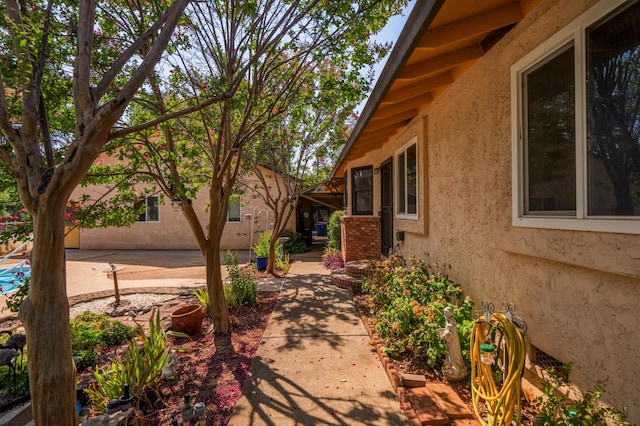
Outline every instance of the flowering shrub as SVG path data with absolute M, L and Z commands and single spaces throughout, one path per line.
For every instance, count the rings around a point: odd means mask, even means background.
M 458 326 L 463 357 L 469 359 L 469 334 L 473 325 L 471 318 L 474 303 L 468 298 L 461 300 L 462 288 L 421 260 L 411 258 L 411 267 L 407 268 L 403 259 L 397 255 L 376 265 L 374 273 L 363 281 L 363 290 L 367 295 L 367 305 L 375 315 L 377 320 L 375 328 L 384 342 L 386 350 L 392 356 L 408 352 L 418 356 L 424 356 L 428 364 L 433 367 L 446 356 L 446 345 L 436 331 L 444 327 L 446 322 L 443 311 L 445 307 L 451 306 Z
M 28 240 L 33 228 L 32 220 L 31 216 L 24 209 L 20 209 L 17 213 L 11 214 L 7 216 L 0 216 L 0 244 L 8 244 L 15 241 L 24 241 Z
M 341 252 L 337 249 L 333 248 L 327 248 L 323 253 L 322 257 L 323 265 L 327 268 L 331 270 L 336 270 L 344 267 L 344 262 L 342 258 Z

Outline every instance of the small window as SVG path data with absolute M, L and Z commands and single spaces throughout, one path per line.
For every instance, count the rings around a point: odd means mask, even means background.
M 228 206 L 227 218 L 227 222 L 241 222 L 241 208 L 239 200 L 237 201 L 231 201 L 230 199 Z
M 144 207 L 144 211 L 140 214 L 137 221 L 142 222 L 159 222 L 159 196 L 149 196 L 142 200 L 139 201 L 135 204 L 135 208 L 138 209 Z
M 513 225 L 545 228 L 640 233 L 640 160 L 640 21 L 640 2 L 617 1 L 599 3 L 512 66 L 512 93 L 515 100 L 513 141 L 514 145 L 513 179 L 514 187 L 513 210 Z
M 368 166 L 366 167 L 354 168 L 351 172 L 352 202 L 352 215 L 373 215 L 373 166 Z
M 396 153 L 397 179 L 397 196 L 396 203 L 397 207 L 396 212 L 399 217 L 417 217 L 418 211 L 418 195 L 417 144 L 415 139 Z

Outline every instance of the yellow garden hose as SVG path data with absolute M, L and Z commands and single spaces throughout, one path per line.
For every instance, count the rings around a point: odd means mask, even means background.
M 525 360 L 525 348 L 523 336 L 518 329 L 503 313 L 492 313 L 489 323 L 482 316 L 474 325 L 471 335 L 470 345 L 471 355 L 471 381 L 473 406 L 477 417 L 483 426 L 509 426 L 516 415 L 516 424 L 520 425 L 521 377 Z M 496 386 L 492 372 L 492 365 L 487 362 L 486 352 L 492 350 L 494 341 L 489 341 L 488 336 L 496 335 L 503 340 L 507 369 L 502 386 Z M 481 401 L 485 402 L 487 413 L 486 419 L 481 416 L 479 406 Z M 481 344 L 485 350 L 484 357 Z

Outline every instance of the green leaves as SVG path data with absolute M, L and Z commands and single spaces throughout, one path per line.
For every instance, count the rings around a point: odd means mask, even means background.
M 471 318 L 474 303 L 467 299 L 461 300 L 462 294 L 461 288 L 421 260 L 412 257 L 410 269 L 406 269 L 402 259 L 395 256 L 376 265 L 374 273 L 363 282 L 363 290 L 367 295 L 369 306 L 375 313 L 377 321 L 375 326 L 390 354 L 397 355 L 406 352 L 425 357 L 428 364 L 433 367 L 446 356 L 446 345 L 436 330 L 445 326 L 444 308 L 452 306 L 458 327 L 463 356 L 469 353 L 469 334 L 473 325 Z
M 94 366 L 96 361 L 96 351 L 105 349 L 111 346 L 118 345 L 134 336 L 134 331 L 133 327 L 126 325 L 119 321 L 112 320 L 106 315 L 93 313 L 87 311 L 75 318 L 70 322 L 71 332 L 71 342 L 75 365 L 78 370 L 82 370 L 88 367 Z
M 134 397 L 144 400 L 148 392 L 154 391 L 161 375 L 162 369 L 169 358 L 169 349 L 164 347 L 167 333 L 163 331 L 160 321 L 160 313 L 156 310 L 156 315 L 149 320 L 149 330 L 147 335 L 141 327 L 137 339 L 131 340 L 124 356 L 116 359 L 108 366 L 94 372 L 95 383 L 89 389 L 89 394 L 93 402 L 99 406 L 104 407 L 109 399 L 117 398 L 121 395 L 124 384 L 129 384 L 131 393 Z
M 231 308 L 235 308 L 239 306 L 252 306 L 256 304 L 258 299 L 257 284 L 257 280 L 252 269 L 240 268 L 238 264 L 238 252 L 226 251 L 224 255 L 224 260 L 230 280 L 229 284 L 225 286 L 224 292 L 227 303 Z
M 538 412 L 535 417 L 541 421 L 545 426 L 589 426 L 611 424 L 622 426 L 630 424 L 624 420 L 624 414 L 615 408 L 605 406 L 601 400 L 604 389 L 600 383 L 594 385 L 593 389 L 575 397 L 575 391 L 571 400 L 565 396 L 572 384 L 567 380 L 574 364 L 569 362 L 562 365 L 560 373 L 552 367 L 545 370 L 546 381 L 542 388 L 544 396 L 537 397 L 533 402 Z

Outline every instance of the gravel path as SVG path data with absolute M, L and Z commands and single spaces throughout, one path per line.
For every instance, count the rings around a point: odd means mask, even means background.
M 122 307 L 128 311 L 132 310 L 137 311 L 144 310 L 144 308 L 163 303 L 168 300 L 176 298 L 177 294 L 163 294 L 141 293 L 135 293 L 121 296 L 121 303 L 127 303 Z M 75 304 L 70 307 L 70 318 L 74 318 L 85 311 L 90 311 L 99 314 L 113 312 L 114 308 L 115 297 L 102 298 Z

